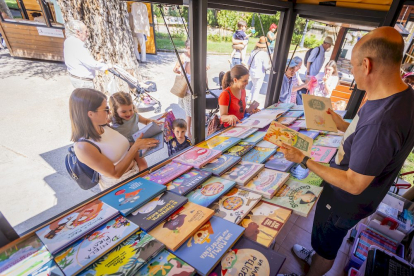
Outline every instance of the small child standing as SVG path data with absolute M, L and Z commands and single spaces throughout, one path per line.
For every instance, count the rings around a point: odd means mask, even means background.
M 248 40 L 249 38 L 252 34 L 246 35 L 247 23 L 242 20 L 238 22 L 238 29 L 235 33 L 233 37 L 234 38 L 233 43 L 233 50 L 231 54 L 232 64 L 234 66 L 242 63 L 245 59 L 247 47 Z M 243 42 L 244 43 L 234 43 L 234 40 L 239 40 Z
M 172 125 L 174 134 L 175 137 L 172 139 L 167 143 L 168 147 L 168 152 L 169 156 L 173 155 L 188 147 L 192 145 L 191 142 L 185 134 L 187 130 L 187 124 L 185 120 L 181 119 L 177 119 L 175 120 L 174 120 Z

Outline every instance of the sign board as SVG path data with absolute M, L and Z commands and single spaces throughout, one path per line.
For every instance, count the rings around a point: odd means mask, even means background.
M 61 29 L 57 29 L 42 27 L 37 27 L 38 33 L 40 35 L 44 36 L 57 37 L 64 38 L 64 35 L 62 30 Z

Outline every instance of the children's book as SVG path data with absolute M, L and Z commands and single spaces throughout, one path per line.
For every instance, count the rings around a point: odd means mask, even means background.
M 262 164 L 263 163 L 267 161 L 276 151 L 276 149 L 275 149 L 264 147 L 255 146 L 255 147 L 242 157 L 243 162 L 244 161 L 258 163 Z
M 300 150 L 308 156 L 310 156 L 311 148 L 313 144 L 313 139 L 305 135 L 299 133 L 289 128 L 284 126 L 281 124 L 273 121 L 270 127 L 264 138 L 264 140 L 268 141 L 275 144 L 276 144 L 277 140 L 294 147 Z
M 236 137 L 241 138 L 239 137 L 245 135 L 246 132 L 250 132 L 250 129 L 252 128 L 246 127 L 233 127 L 220 134 L 220 136 L 225 137 Z
M 270 169 L 279 171 L 283 172 L 287 172 L 294 164 L 295 163 L 287 160 L 286 160 L 283 153 L 278 151 L 275 155 L 271 156 L 267 162 L 265 163 L 265 167 Z
M 59 251 L 82 237 L 97 227 L 105 223 L 118 215 L 118 211 L 102 201 L 97 199 L 81 207 L 72 213 L 51 223 L 47 226 L 37 231 L 36 234 L 45 245 L 48 250 L 54 255 Z
M 192 276 L 196 274 L 196 270 L 188 264 L 166 250 L 164 250 L 160 253 L 147 264 L 140 269 L 135 276 Z
M 240 126 L 253 127 L 258 128 L 262 128 L 270 124 L 274 119 L 274 118 L 255 117 L 251 117 L 246 119 L 240 124 Z
M 299 132 L 300 130 L 300 128 L 298 127 L 294 127 L 290 126 L 288 127 L 295 131 Z
M 202 170 L 212 172 L 213 175 L 219 176 L 223 174 L 226 171 L 241 161 L 241 158 L 237 156 L 227 155 L 228 154 L 224 154 L 218 157 L 219 158 L 214 159 L 202 167 Z
M 167 186 L 167 190 L 173 193 L 185 196 L 187 194 L 197 187 L 209 178 L 211 177 L 212 173 L 210 172 L 194 169 L 182 175 L 166 185 Z
M 214 216 L 192 235 L 185 244 L 182 245 L 178 250 L 174 252 L 175 255 L 195 268 L 198 274 L 203 275 L 209 275 L 209 274 L 219 262 L 223 256 L 235 243 L 242 235 L 244 231 L 244 228 L 218 217 Z
M 332 148 L 319 146 L 313 146 L 311 152 L 311 157 L 314 161 L 324 163 L 329 163 L 332 158 L 335 154 L 337 150 L 336 148 Z
M 262 132 L 258 131 L 253 134 L 242 140 L 245 142 L 254 143 L 256 144 L 262 140 L 263 140 L 263 139 L 266 134 L 266 132 Z
M 291 103 L 277 103 L 275 104 L 274 104 L 268 107 L 268 109 L 284 109 L 288 110 L 292 108 L 295 104 Z
M 289 178 L 289 173 L 282 172 L 269 169 L 265 168 L 249 182 L 244 186 L 240 188 L 251 191 L 260 194 L 264 197 L 269 199 L 273 197 L 274 195 L 280 188 Z
M 173 130 L 173 122 L 175 119 L 175 117 L 172 111 L 170 111 L 165 113 L 159 118 L 156 120 L 163 120 L 164 118 L 164 140 L 166 143 L 175 137 Z
M 160 184 L 164 185 L 190 170 L 192 166 L 179 163 L 171 162 L 170 163 L 143 177 L 141 178 Z
M 73 275 L 78 273 L 92 264 L 122 242 L 132 234 L 137 231 L 139 227 L 129 221 L 121 215 L 101 226 L 90 233 L 86 235 L 75 243 L 67 247 L 56 255 L 54 259 L 65 275 Z
M 210 208 L 215 211 L 215 216 L 217 216 L 227 220 L 233 223 L 238 224 L 253 207 L 259 202 L 262 197 L 261 195 L 234 187 L 229 192 L 219 199 L 219 201 L 214 203 Z
M 295 105 L 291 107 L 290 110 L 293 111 L 302 111 L 304 110 L 304 106 L 302 105 Z
M 330 98 L 321 97 L 307 94 L 303 94 L 303 100 L 305 116 L 307 124 L 307 128 L 313 129 L 320 130 L 332 131 L 337 132 L 338 130 L 334 121 L 333 120 L 331 115 L 327 113 L 329 107 L 332 111 L 332 104 Z
M 264 148 L 277 149 L 278 147 L 278 146 L 274 144 L 267 141 L 261 140 L 263 141 L 261 141 L 255 146 Z
M 219 276 L 223 275 L 228 276 L 254 275 L 261 276 L 270 276 L 277 275 L 286 258 L 282 255 L 271 248 L 267 248 L 260 244 L 252 241 L 244 236 L 242 236 L 231 249 L 223 257 L 221 261 L 210 275 L 211 276 Z
M 175 251 L 191 236 L 214 215 L 214 211 L 205 207 L 189 202 L 182 207 L 160 224 L 149 233 L 152 236 L 165 245 L 170 250 Z
M 242 156 L 252 149 L 255 145 L 255 143 L 251 143 L 242 141 L 243 142 L 240 142 L 235 146 L 229 149 L 226 153 L 226 154 L 236 156 Z
M 320 186 L 324 180 L 321 178 L 313 172 L 312 172 L 308 169 L 301 168 L 299 164 L 296 164 L 291 168 L 290 173 L 291 171 L 290 179 L 291 179 L 295 181 L 316 186 Z M 329 166 L 328 164 L 320 164 L 322 165 Z
M 138 209 L 128 216 L 128 219 L 133 222 L 140 226 L 140 228 L 147 232 L 151 230 L 160 223 L 184 205 L 189 200 L 185 197 L 169 192 L 165 192 Z
M 132 276 L 145 264 L 162 251 L 164 250 L 165 246 L 150 235 L 140 229 L 106 255 L 102 257 L 96 262 L 83 271 L 78 275 L 85 276 L 104 276 L 109 275 Z
M 318 131 L 314 131 L 300 130 L 299 133 L 303 134 L 313 139 L 315 139 L 320 133 Z
M 188 200 L 193 203 L 197 204 L 201 206 L 208 207 L 214 202 L 221 196 L 228 192 L 230 189 L 236 185 L 236 182 L 217 177 L 212 177 L 200 186 L 187 195 Z
M 296 120 L 296 118 L 292 117 L 281 117 L 277 119 L 277 123 L 278 122 L 282 124 L 288 126 L 286 125 L 290 125 L 293 124 Z
M 295 122 L 290 125 L 289 124 L 289 128 L 299 128 L 301 130 L 305 130 L 307 129 L 306 125 L 306 121 L 304 120 L 296 120 Z M 318 131 L 313 131 L 316 132 Z
M 280 189 L 272 199 L 264 199 L 265 201 L 273 203 L 287 208 L 293 210 L 294 213 L 301 216 L 307 217 L 310 211 L 317 200 L 323 188 L 299 182 L 289 179 Z
M 129 215 L 132 212 L 141 207 L 154 198 L 166 190 L 166 186 L 141 178 L 136 178 L 107 194 L 101 198 L 103 202 L 111 206 L 116 209 L 125 216 Z
M 305 113 L 302 111 L 294 111 L 290 110 L 282 115 L 285 117 L 292 117 L 297 118 L 303 115 Z
M 217 150 L 223 152 L 230 148 L 236 144 L 241 141 L 241 139 L 236 137 L 215 136 L 197 145 L 197 147 L 211 149 Z
M 320 134 L 330 135 L 343 136 L 344 134 L 344 132 L 338 130 L 337 132 L 327 131 L 320 131 Z
M 343 137 L 342 136 L 332 135 L 320 135 L 315 139 L 314 144 L 314 146 L 321 146 L 334 148 L 338 148 L 340 145 Z
M 238 138 L 243 139 L 247 138 L 248 137 L 258 131 L 258 129 L 256 128 L 252 128 L 248 127 L 248 131 L 247 131 L 238 137 Z
M 222 152 L 218 150 L 209 149 L 197 147 L 193 147 L 193 148 L 187 151 L 172 160 L 175 162 L 192 166 L 196 168 L 200 168 L 206 164 L 213 159 L 220 155 L 221 155 Z
M 164 137 L 163 128 L 159 126 L 155 123 L 151 122 L 142 129 L 138 131 L 132 135 L 133 139 L 136 140 L 140 138 L 141 134 L 144 136 L 141 138 L 153 138 L 158 140 L 159 142 L 157 145 L 151 148 L 143 150 L 140 151 L 140 157 L 144 157 L 153 153 L 163 148 L 164 146 Z
M 42 265 L 38 265 L 36 266 L 36 270 L 29 274 L 25 274 L 23 275 L 34 276 L 64 276 L 63 272 L 62 272 L 53 259 Z M 28 271 L 24 271 L 24 273 L 28 273 Z
M 242 186 L 243 186 L 249 181 L 264 168 L 264 165 L 251 162 L 243 161 L 240 162 L 240 163 L 232 168 L 224 174 L 223 173 L 222 178 L 223 178 L 233 181 Z
M 291 215 L 292 211 L 286 208 L 268 202 L 260 201 L 244 219 L 240 225 L 246 228 L 245 233 L 245 237 L 246 237 L 267 247 L 271 245 L 276 237 L 279 233 L 284 225 Z
M 286 112 L 285 110 L 281 109 L 264 109 L 257 113 L 250 116 L 251 117 L 256 118 L 254 117 L 259 117 L 270 118 L 274 120 L 278 117 L 282 115 L 282 114 Z
M 260 128 L 256 131 L 264 132 L 268 132 L 267 131 L 270 126 L 270 125 L 265 126 L 267 127 Z

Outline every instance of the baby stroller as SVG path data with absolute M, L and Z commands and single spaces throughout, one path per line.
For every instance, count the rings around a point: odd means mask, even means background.
M 112 73 L 112 74 L 119 78 L 123 80 L 128 84 L 130 88 L 130 92 L 133 97 L 134 104 L 136 105 L 138 112 L 146 112 L 154 110 L 155 114 L 161 112 L 161 103 L 156 99 L 149 94 L 149 92 L 156 92 L 157 90 L 156 83 L 151 81 L 147 81 L 144 83 L 139 83 L 138 80 L 125 70 L 119 66 L 116 65 L 108 71 Z
M 207 127 L 209 123 L 213 116 L 219 112 L 219 108 L 218 99 L 223 89 L 222 88 L 222 80 L 224 76 L 225 72 L 220 72 L 219 77 L 219 88 L 213 89 L 211 89 L 207 88 L 206 95 L 206 125 Z

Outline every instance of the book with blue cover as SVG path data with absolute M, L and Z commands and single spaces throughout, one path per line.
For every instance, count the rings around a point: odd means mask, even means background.
M 209 172 L 195 169 L 193 169 L 190 171 L 182 175 L 166 185 L 167 186 L 167 190 L 173 193 L 185 196 L 186 195 L 194 189 L 200 185 L 213 175 L 211 174 L 213 173 Z
M 263 139 L 266 134 L 266 132 L 265 132 L 258 131 L 253 134 L 242 140 L 245 142 L 254 143 L 256 144 L 262 140 L 263 140 Z
M 213 176 L 207 181 L 187 195 L 188 201 L 197 204 L 201 206 L 207 207 L 215 201 L 224 194 L 228 192 L 230 189 L 236 185 L 236 182 Z
M 208 275 L 215 267 L 219 262 L 223 256 L 235 243 L 242 235 L 244 231 L 244 228 L 221 218 L 213 216 L 208 223 L 206 223 L 185 243 L 177 250 L 173 253 L 179 258 L 186 262 L 197 270 L 200 275 Z
M 188 264 L 166 250 L 161 251 L 154 259 L 140 269 L 136 275 L 137 276 L 149 276 L 147 275 L 154 276 L 192 276 L 196 274 L 196 270 Z
M 197 145 L 197 147 L 210 149 L 217 150 L 223 152 L 230 148 L 236 144 L 241 141 L 241 139 L 236 137 L 215 136 Z
M 313 139 L 314 139 L 321 133 L 318 131 L 304 130 L 300 130 L 299 133 L 301 133 Z
M 182 174 L 189 171 L 192 167 L 192 166 L 174 162 L 171 162 L 143 177 L 142 178 L 156 183 L 164 185 L 178 177 Z
M 249 130 L 244 133 L 237 138 L 244 139 L 258 131 L 258 129 L 256 128 L 249 128 Z
M 107 194 L 101 198 L 102 201 L 116 209 L 125 216 L 129 215 L 132 212 L 141 207 L 152 199 L 160 194 L 166 190 L 165 186 L 156 183 L 142 178 L 136 178 Z
M 338 148 L 340 145 L 343 137 L 342 136 L 330 135 L 320 135 L 315 139 L 314 144 L 314 146 L 322 146 L 334 148 Z
M 265 167 L 269 169 L 271 169 L 283 172 L 287 172 L 294 164 L 294 162 L 289 161 L 285 159 L 284 154 L 281 152 L 277 152 L 277 153 L 269 158 L 269 160 L 265 163 Z
M 240 157 L 224 154 L 218 157 L 219 158 L 214 159 L 202 167 L 201 169 L 205 171 L 212 172 L 213 175 L 218 176 L 222 175 L 224 172 L 231 168 L 239 162 L 242 161 Z
M 297 118 L 303 115 L 304 113 L 304 111 L 293 111 L 291 110 L 283 114 L 284 117 L 292 117 Z
M 246 154 L 243 156 L 242 160 L 245 161 L 251 162 L 258 163 L 262 164 L 263 163 L 273 155 L 276 151 L 276 149 L 268 148 L 264 147 L 260 147 L 256 146 Z
M 242 141 L 243 142 L 240 142 L 236 145 L 229 149 L 226 153 L 226 154 L 230 155 L 237 156 L 241 157 L 242 156 L 252 149 L 255 145 L 255 143 L 251 143 Z
M 243 186 L 262 170 L 264 167 L 264 165 L 256 163 L 244 161 L 241 161 L 241 162 L 222 175 L 222 177 L 231 181 L 235 181 L 238 185 Z

